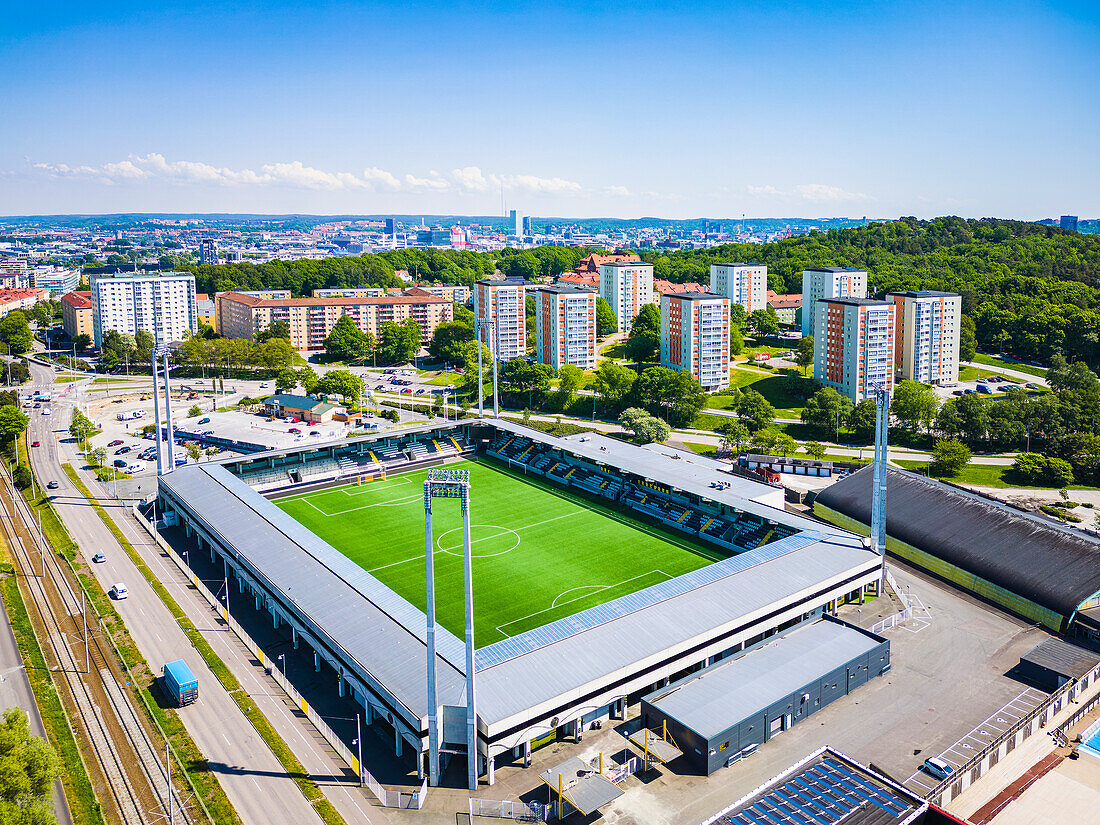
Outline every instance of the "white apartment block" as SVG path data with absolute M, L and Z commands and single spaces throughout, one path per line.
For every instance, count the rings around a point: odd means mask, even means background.
M 688 372 L 709 392 L 730 386 L 729 338 L 731 301 L 726 296 L 699 292 L 685 292 L 661 295 L 660 338 L 661 362 L 664 367 Z
M 759 309 L 767 309 L 767 265 L 751 263 L 719 263 L 710 265 L 710 293 L 727 297 L 732 304 L 740 304 L 748 315 Z
M 526 322 L 525 285 L 521 279 L 484 279 L 477 282 L 474 292 L 474 316 L 479 328 L 478 337 L 491 351 L 498 362 L 526 356 Z M 486 322 L 495 322 L 495 329 Z
M 101 346 L 104 333 L 112 329 L 133 335 L 140 329 L 152 333 L 158 344 L 182 340 L 186 332 L 197 330 L 197 303 L 195 277 L 189 273 L 163 272 L 158 273 L 125 273 L 92 275 L 90 281 L 94 340 L 97 347 Z
M 877 385 L 892 391 L 894 372 L 894 349 L 895 307 L 893 303 L 862 298 L 833 298 L 818 300 L 816 310 L 816 327 L 814 333 L 814 378 L 824 386 L 833 388 L 856 403 L 874 396 L 873 390 Z
M 931 291 L 910 291 L 886 295 L 886 299 L 895 305 L 895 365 L 901 380 L 912 380 L 927 384 L 953 384 L 958 382 L 961 314 L 961 296 L 955 293 Z
M 658 303 L 654 299 L 653 276 L 653 265 L 640 262 L 612 262 L 600 264 L 600 296 L 606 300 L 617 318 L 620 332 L 629 333 L 634 319 L 646 303 Z
M 812 335 L 817 327 L 816 322 L 817 302 L 822 299 L 843 298 L 867 298 L 867 271 L 858 269 L 835 267 L 822 267 L 802 271 L 802 336 Z
M 564 286 L 544 287 L 534 293 L 536 304 L 536 348 L 538 361 L 551 366 L 557 371 L 564 364 L 570 364 L 584 370 L 596 369 L 596 302 L 597 294 L 594 290 Z
M 81 280 L 81 274 L 79 269 L 70 269 L 54 266 L 39 266 L 30 270 L 30 277 L 35 288 L 47 290 L 50 294 L 51 300 L 58 300 L 64 295 L 77 289 Z

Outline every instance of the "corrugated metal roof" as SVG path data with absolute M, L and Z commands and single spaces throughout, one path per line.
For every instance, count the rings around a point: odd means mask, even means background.
M 1021 657 L 1021 661 L 1029 662 L 1063 676 L 1078 679 L 1088 673 L 1100 663 L 1100 656 L 1093 652 L 1061 640 L 1052 638 L 1045 640 Z
M 820 589 L 825 581 L 841 579 L 878 566 L 880 557 L 865 549 L 858 537 L 827 537 L 743 569 L 725 568 L 725 575 L 632 612 L 594 624 L 585 629 L 478 671 L 478 713 L 487 724 L 497 723 L 564 694 L 598 682 L 604 676 L 647 663 L 657 663 L 671 647 L 703 641 L 725 628 L 732 628 L 769 613 L 776 605 Z M 723 568 L 716 564 L 697 572 Z
M 800 689 L 842 667 L 853 659 L 869 652 L 880 644 L 879 640 L 835 621 L 822 619 L 784 634 L 737 658 L 715 665 L 648 696 L 644 699 L 663 713 L 709 740 L 745 719 L 763 711 Z
M 191 465 L 160 477 L 160 485 L 188 504 L 208 530 L 238 552 L 240 560 L 264 583 L 311 621 L 319 635 L 368 672 L 419 718 L 426 712 L 426 621 L 423 613 L 219 465 Z M 441 626 L 437 627 L 439 697 L 441 704 L 464 704 L 464 643 Z
M 1083 532 L 1066 528 L 1000 503 L 913 473 L 887 467 L 886 529 L 889 535 L 1031 601 L 1069 618 L 1081 604 L 1100 591 L 1100 543 Z M 867 525 L 870 520 L 872 468 L 868 466 L 820 492 L 815 502 Z

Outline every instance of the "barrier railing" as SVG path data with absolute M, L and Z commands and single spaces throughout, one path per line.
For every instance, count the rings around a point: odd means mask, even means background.
M 176 566 L 187 576 L 188 580 L 197 591 L 217 612 L 246 647 L 264 667 L 268 675 L 274 680 L 344 762 L 363 778 L 364 784 L 384 807 L 422 809 L 427 795 L 427 780 L 417 790 L 412 792 L 385 788 L 360 763 L 358 758 L 309 703 L 286 678 L 278 668 L 272 666 L 272 660 L 229 613 L 221 601 L 187 565 L 171 545 L 167 543 L 135 504 L 131 512 L 160 549 L 164 550 Z
M 501 800 L 489 800 L 473 798 L 469 798 L 469 816 L 471 820 L 476 816 L 532 822 L 548 822 L 552 814 L 550 806 L 545 805 L 535 802 L 528 804 L 521 801 Z

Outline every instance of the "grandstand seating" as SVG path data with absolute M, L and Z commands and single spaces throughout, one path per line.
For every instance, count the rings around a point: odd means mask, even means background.
M 411 460 L 420 460 L 428 457 L 429 453 L 428 449 L 423 443 L 413 441 L 405 446 L 405 452 Z

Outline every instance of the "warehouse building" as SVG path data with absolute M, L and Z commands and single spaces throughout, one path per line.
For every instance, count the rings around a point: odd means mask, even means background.
M 910 472 L 888 467 L 886 513 L 887 551 L 1001 607 L 1061 632 L 1096 642 L 1100 641 L 1100 542 L 1089 535 L 970 492 Z M 820 492 L 814 504 L 814 514 L 837 525 L 867 535 L 870 518 L 872 467 L 866 467 Z
M 889 640 L 826 616 L 795 628 L 733 658 L 719 662 L 642 698 L 642 725 L 667 735 L 688 761 L 707 776 L 755 751 L 759 746 L 889 669 Z

